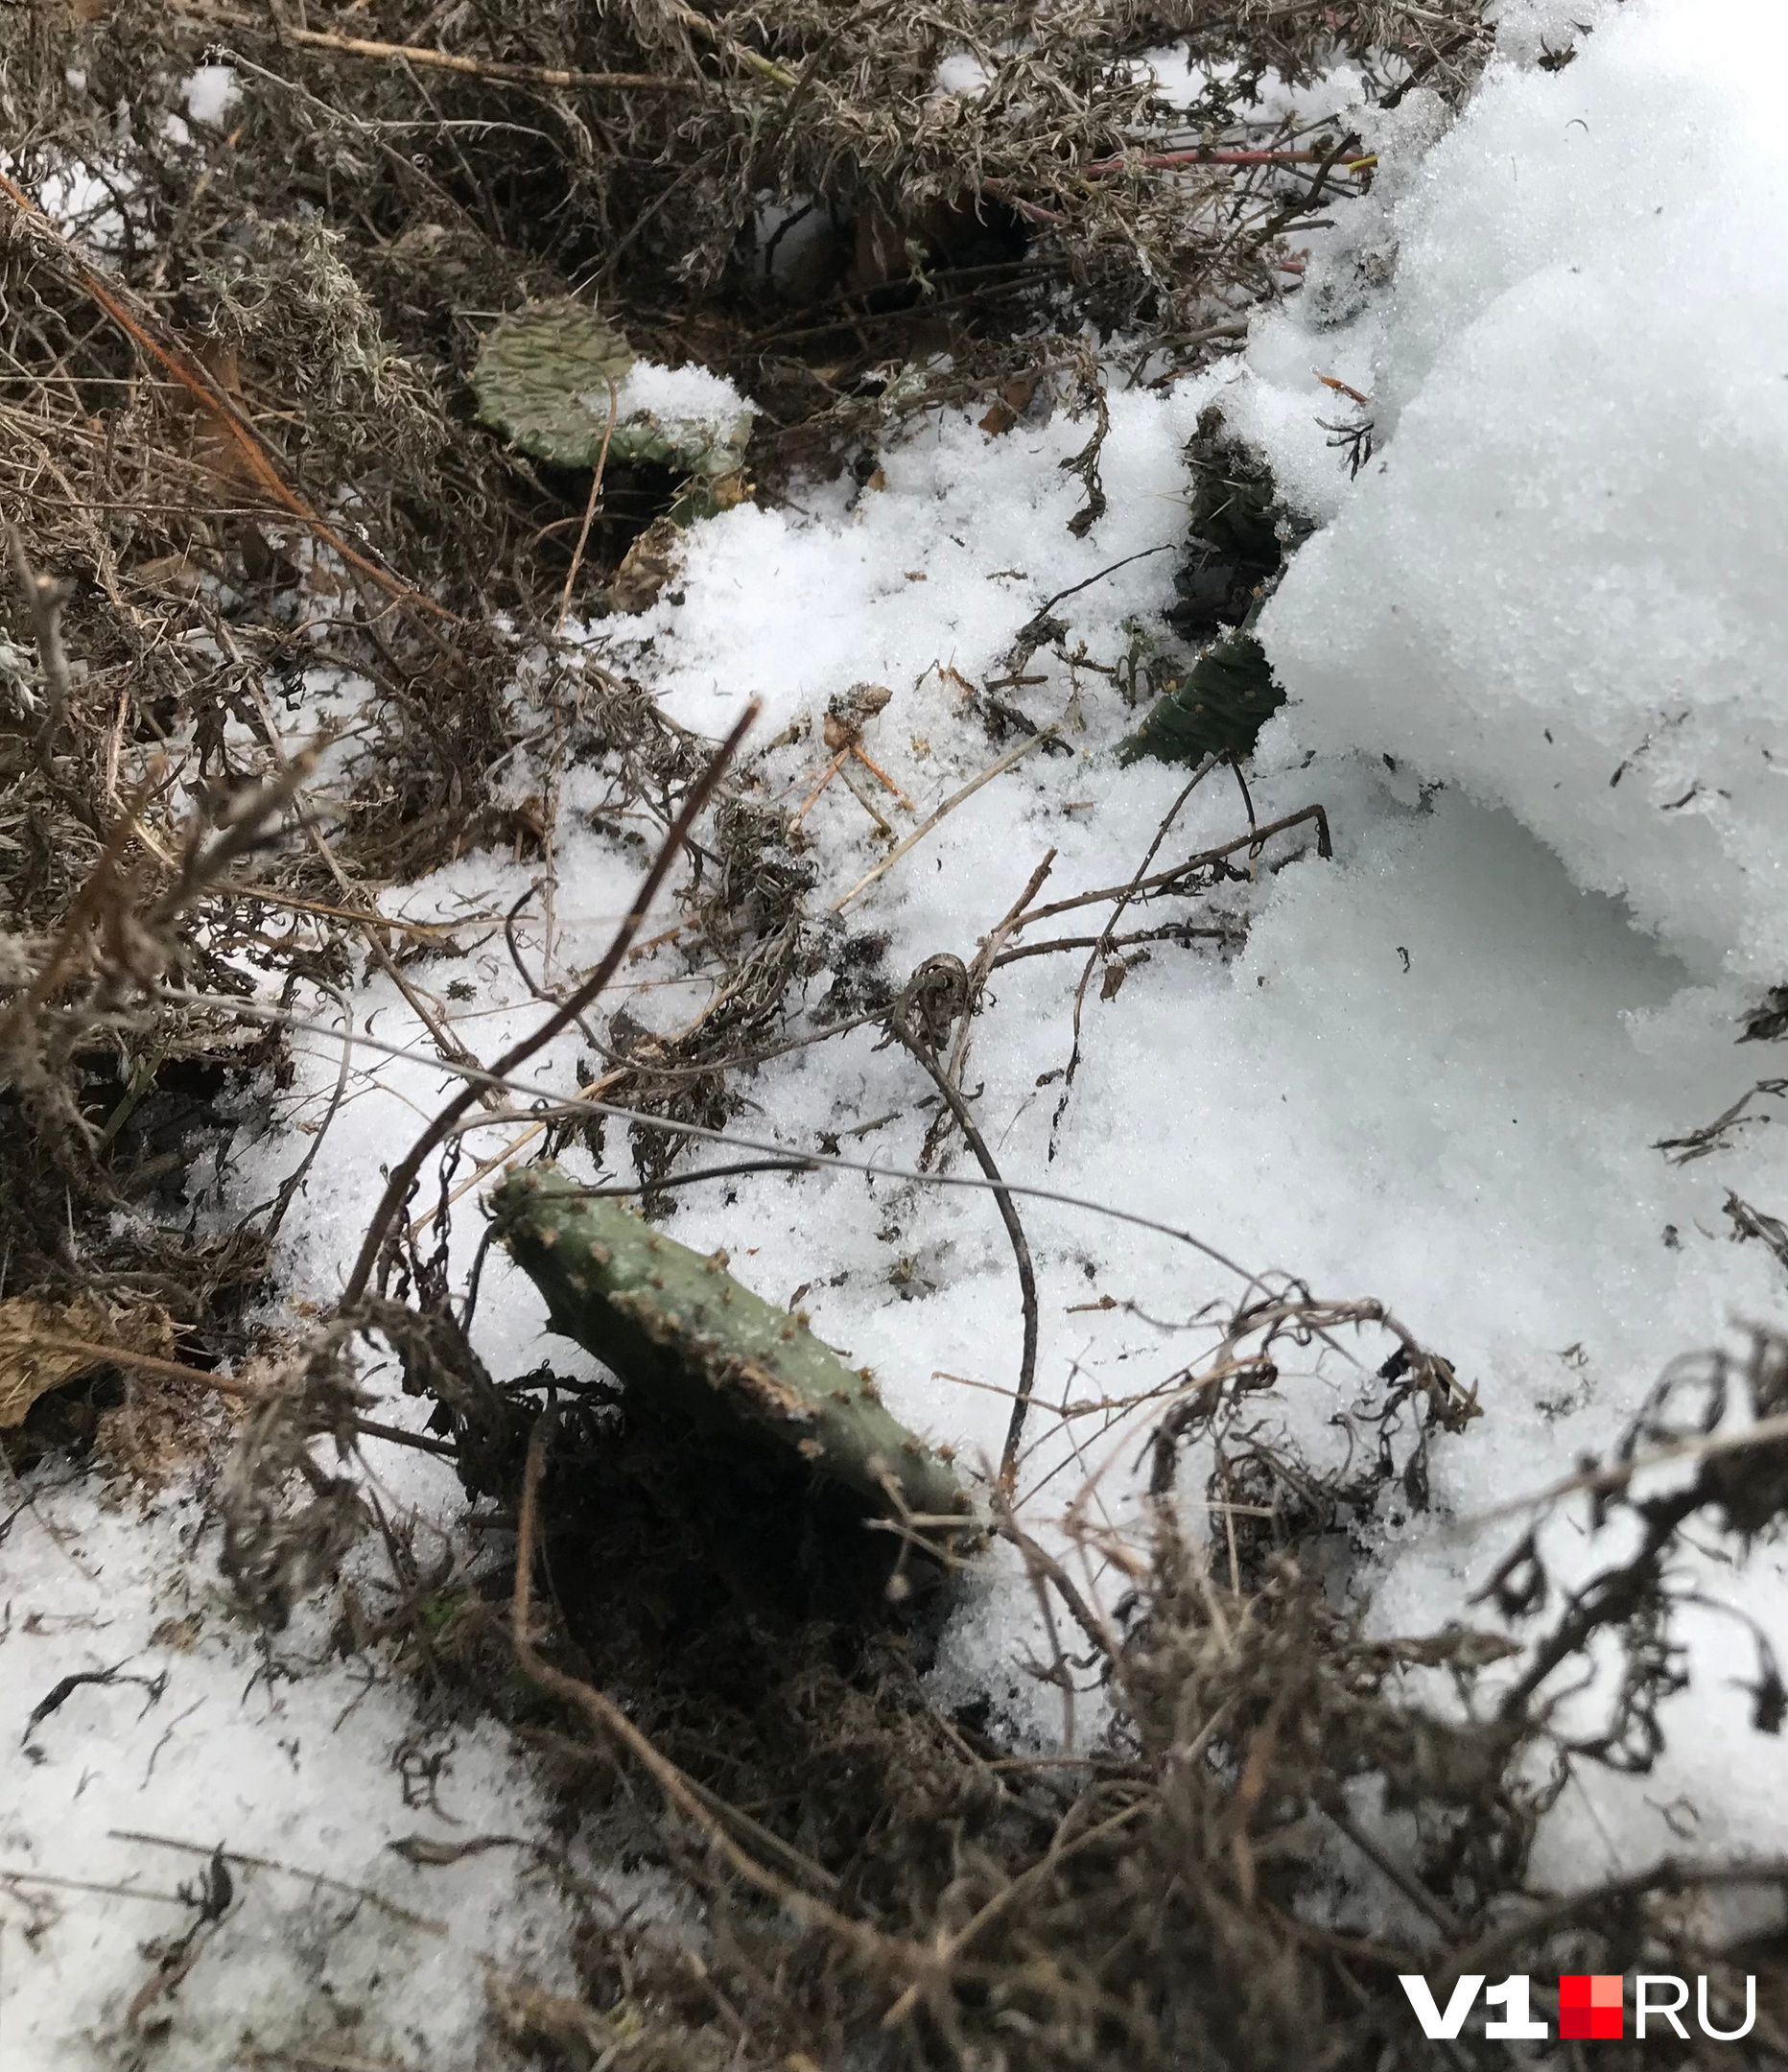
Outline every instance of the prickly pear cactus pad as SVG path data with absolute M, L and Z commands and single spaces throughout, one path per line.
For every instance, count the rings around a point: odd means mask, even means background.
M 644 361 L 636 362 L 623 389 L 611 454 L 620 460 L 656 462 L 703 484 L 737 476 L 742 467 L 756 409 L 727 380 L 694 365 L 673 368 Z M 606 421 L 606 394 L 599 399 Z
M 670 514 L 681 525 L 737 504 L 744 492 L 740 478 L 756 411 L 729 383 L 697 366 L 674 369 L 635 360 L 627 341 L 582 304 L 566 300 L 521 311 L 503 319 L 485 339 L 471 375 L 481 418 L 533 457 L 562 466 L 595 467 L 607 436 L 612 462 L 656 464 L 683 479 L 684 486 Z M 609 435 L 611 379 L 618 388 L 614 431 Z
M 1263 648 L 1251 631 L 1242 628 L 1210 645 L 1184 677 L 1169 688 L 1119 749 L 1119 761 L 1126 765 L 1146 757 L 1194 765 L 1212 754 L 1243 756 L 1251 751 L 1264 722 L 1284 703 L 1284 693 L 1275 678 Z
M 503 318 L 485 339 L 470 376 L 482 420 L 535 458 L 563 466 L 595 466 L 609 420 L 609 381 L 624 382 L 634 359 L 627 341 L 580 303 L 565 300 L 528 309 Z
M 590 1197 L 550 1166 L 512 1174 L 493 1192 L 492 1205 L 498 1237 L 549 1301 L 553 1329 L 585 1346 L 659 1411 L 670 1410 L 712 1431 L 718 1424 L 772 1440 L 806 1463 L 812 1474 L 846 1486 L 879 1514 L 945 1517 L 968 1514 L 968 1499 L 950 1465 L 898 1423 L 882 1405 L 867 1370 L 853 1370 L 810 1331 L 805 1318 L 753 1295 L 727 1273 L 725 1254 L 705 1257 L 672 1240 L 618 1201 Z

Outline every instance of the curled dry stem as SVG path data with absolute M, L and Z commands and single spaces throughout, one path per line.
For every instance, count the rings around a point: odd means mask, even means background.
M 952 1004 L 966 1015 L 968 977 L 955 958 L 929 960 L 890 1012 L 888 1028 L 929 1075 L 953 1115 L 991 1188 L 1014 1252 L 1023 1304 L 1023 1339 L 1019 1381 L 1001 1455 L 998 1487 L 1008 1495 L 1015 1484 L 1019 1452 L 1034 1384 L 1039 1334 L 1039 1307 L 1034 1268 L 1025 1234 L 1009 1189 L 960 1090 L 939 1061 L 914 1000 L 922 979 L 943 966 L 953 967 L 962 993 Z

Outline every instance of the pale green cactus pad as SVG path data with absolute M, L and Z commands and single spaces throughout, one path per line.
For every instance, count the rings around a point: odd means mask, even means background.
M 730 413 L 699 416 L 677 416 L 643 412 L 630 412 L 617 424 L 611 445 L 611 456 L 623 460 L 654 462 L 707 483 L 738 473 L 741 466 L 754 414 L 747 410 Z
M 648 408 L 623 391 L 635 360 L 627 341 L 582 304 L 565 300 L 527 309 L 504 318 L 485 339 L 471 375 L 481 419 L 532 457 L 562 466 L 595 467 L 609 431 L 611 379 L 623 392 L 609 445 L 611 461 L 657 463 L 687 480 L 671 515 L 680 524 L 738 502 L 727 483 L 741 470 L 755 412 L 738 398 L 707 408 Z M 662 387 L 667 370 L 653 369 Z
M 887 1516 L 959 1517 L 970 1511 L 967 1497 L 949 1463 L 902 1425 L 883 1406 L 868 1370 L 854 1370 L 811 1332 L 804 1315 L 767 1303 L 731 1278 L 724 1253 L 705 1257 L 665 1236 L 617 1200 L 591 1197 L 548 1165 L 508 1177 L 491 1196 L 498 1236 L 549 1301 L 552 1329 L 579 1342 L 661 1410 L 670 1409 L 706 1427 L 748 1427 L 805 1462 L 813 1474 L 846 1486 L 876 1511 Z
M 504 434 L 532 457 L 564 466 L 595 466 L 609 418 L 609 382 L 623 383 L 634 359 L 627 341 L 580 303 L 565 300 L 528 309 L 502 319 L 484 341 L 471 374 L 482 421 Z

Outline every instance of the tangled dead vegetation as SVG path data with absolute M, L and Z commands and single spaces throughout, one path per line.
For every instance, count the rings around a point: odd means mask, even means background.
M 617 832 L 668 827 L 704 758 L 640 688 L 553 637 L 568 604 L 598 612 L 611 582 L 656 584 L 675 555 L 661 534 L 674 483 L 647 462 L 579 472 L 532 461 L 478 423 L 469 374 L 497 317 L 567 293 L 594 299 L 638 352 L 731 374 L 759 408 L 747 474 L 771 486 L 796 467 L 874 469 L 876 447 L 939 400 L 988 397 L 1000 423 L 1060 400 L 1093 420 L 1081 469 L 1094 514 L 1102 391 L 1084 337 L 1094 324 L 1155 380 L 1233 343 L 1250 308 L 1296 284 L 1286 239 L 1372 172 L 1355 139 L 1260 117 L 1253 98 L 1269 71 L 1294 82 L 1351 53 L 1387 102 L 1418 83 L 1456 96 L 1488 47 L 1475 0 L 1302 9 L 1073 5 L 1045 11 L 775 8 L 708 14 L 686 6 L 278 12 L 28 0 L 0 50 L 1 506 L 9 527 L 0 623 L 0 839 L 8 910 L 0 980 L 9 990 L 8 1290 L 63 1298 L 100 1273 L 108 1304 L 153 1296 L 186 1328 L 185 1353 L 209 1364 L 259 1274 L 271 1225 L 201 1242 L 214 1266 L 173 1294 L 151 1218 L 107 1219 L 158 1184 L 192 1236 L 197 1200 L 173 1181 L 253 1130 L 281 1039 L 218 1007 L 247 966 L 323 987 L 424 959 L 451 934 L 382 921 L 377 891 L 482 843 L 550 859 L 558 781 L 573 763 L 606 773 Z M 727 1118 L 732 1062 L 774 1044 L 787 991 L 839 950 L 837 924 L 809 912 L 797 822 L 735 785 L 719 803 L 690 932 L 726 970 L 700 1025 L 670 1042 L 611 1029 L 592 1072 L 638 1108 L 713 1126 Z M 191 872 L 187 829 L 224 821 L 244 793 L 286 788 L 249 850 Z M 1175 37 L 1207 82 L 1193 106 L 1167 107 L 1139 59 Z M 148 1001 L 150 968 L 211 998 L 203 1012 Z M 75 1011 L 91 956 L 127 981 Z M 663 1167 L 668 1139 L 640 1135 L 646 1172 Z M 155 941 L 123 945 L 131 914 Z
M 916 2066 L 1403 2067 L 1506 2063 L 1506 2047 L 1469 2026 L 1440 2060 L 1414 2026 L 1399 1974 L 1424 1974 L 1443 2002 L 1463 1973 L 1704 1972 L 1720 2026 L 1739 2027 L 1752 1976 L 1759 2016 L 1732 2061 L 1772 2067 L 1788 2052 L 1779 1939 L 1735 1936 L 1723 1901 L 1788 1886 L 1788 1863 L 1668 1860 L 1604 1884 L 1558 1891 L 1535 1876 L 1533 1847 L 1542 1816 L 1588 1768 L 1644 1776 L 1664 1750 L 1669 1701 L 1682 1686 L 1683 1535 L 1736 1554 L 1781 1522 L 1788 1345 L 1776 1335 L 1673 1366 L 1613 1452 L 1542 1500 L 1584 1508 L 1598 1559 L 1568 1586 L 1551 1572 L 1539 1525 L 1520 1539 L 1480 1597 L 1476 1621 L 1394 1637 L 1369 1627 L 1352 1579 L 1384 1534 L 1427 1508 L 1430 1449 L 1468 1443 L 1472 1399 L 1376 1305 L 1326 1306 L 1291 1290 L 1235 1313 L 1210 1352 L 1158 1392 L 1147 1537 L 1114 1545 L 1070 1508 L 1068 1538 L 1087 1566 L 1122 1565 L 1132 1587 L 1106 1613 L 1007 1511 L 999 1525 L 1068 1638 L 1031 1671 L 1063 1690 L 1070 1754 L 1030 1757 L 1002 1734 L 998 1703 L 942 1709 L 920 1678 L 926 1636 L 788 1611 L 777 1620 L 717 1583 L 640 1473 L 617 1475 L 616 1402 L 571 1383 L 555 1430 L 538 1426 L 520 1502 L 515 1650 L 547 1697 L 597 1731 L 580 1759 L 545 1713 L 522 1707 L 521 1729 L 558 1753 L 575 1817 L 619 1819 L 611 1764 L 637 1770 L 660 1802 L 656 1841 L 704 1908 L 704 1957 L 679 1936 L 592 1916 L 579 1950 L 587 1995 L 576 2000 L 506 1977 L 490 1992 L 496 2026 L 551 2063 L 636 2065 L 868 2060 Z M 1394 1349 L 1376 1375 L 1362 1367 L 1340 1454 L 1320 1459 L 1289 1436 L 1291 1399 L 1311 1348 L 1387 1335 Z M 1767 1636 L 1757 1633 L 1753 1728 L 1779 1731 L 1782 1689 Z M 523 1580 L 536 1559 L 554 1594 L 541 1625 Z M 1640 1494 L 1661 1463 L 1689 1463 L 1666 1496 Z M 493 1652 L 489 1620 L 469 1609 L 459 1626 Z M 1632 2044 L 1601 2055 L 1638 2066 Z

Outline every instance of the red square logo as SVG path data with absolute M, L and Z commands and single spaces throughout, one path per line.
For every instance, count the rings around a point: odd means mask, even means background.
M 1574 1974 L 1559 1978 L 1559 2035 L 1562 2039 L 1620 2039 L 1623 2036 L 1624 1978 L 1616 1974 Z

